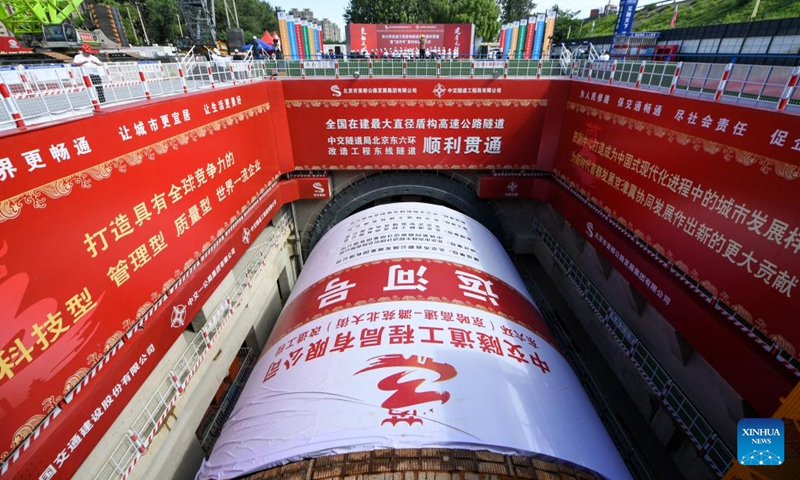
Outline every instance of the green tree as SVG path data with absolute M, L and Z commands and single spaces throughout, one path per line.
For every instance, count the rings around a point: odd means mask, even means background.
M 145 23 L 147 30 L 148 37 L 151 43 L 165 44 L 170 42 L 179 35 L 179 30 L 177 22 L 178 8 L 175 0 L 144 0 L 145 11 L 142 12 L 145 18 Z
M 345 23 L 417 23 L 424 19 L 426 9 L 420 8 L 420 0 L 412 0 L 403 2 L 395 0 L 350 0 L 348 5 L 345 10 L 344 17 Z
M 517 21 L 529 17 L 537 5 L 531 0 L 498 0 L 502 12 L 501 19 L 502 23 L 507 23 Z
M 235 1 L 239 20 L 239 26 L 244 32 L 245 44 L 254 36 L 261 38 L 266 29 L 273 33 L 278 29 L 277 13 L 269 3 L 255 0 L 228 0 L 228 12 L 226 17 L 225 1 L 216 0 L 215 5 L 215 19 L 217 27 L 217 35 L 220 40 L 227 40 L 228 18 L 230 19 L 231 28 L 236 28 L 236 21 L 232 3 Z
M 578 17 L 578 11 L 567 10 L 561 8 L 557 5 L 553 5 L 551 10 L 556 12 L 556 21 L 552 41 L 554 46 L 566 41 L 570 30 L 572 38 L 576 38 L 583 22 Z
M 494 39 L 499 31 L 499 22 L 500 8 L 495 0 L 409 0 L 401 3 L 394 0 L 351 0 L 345 12 L 345 21 L 355 23 L 471 23 L 475 25 L 475 32 L 477 36 L 486 39 Z
M 418 0 L 420 7 L 420 23 L 450 23 L 454 12 L 454 3 L 449 0 L 429 0 L 431 1 Z
M 453 0 L 452 4 L 451 15 L 447 23 L 471 23 L 475 25 L 475 35 L 487 41 L 492 41 L 497 37 L 500 27 L 499 17 L 500 9 L 495 0 Z

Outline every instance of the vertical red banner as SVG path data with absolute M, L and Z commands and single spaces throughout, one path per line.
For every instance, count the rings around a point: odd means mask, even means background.
M 524 45 L 524 59 L 531 59 L 532 52 L 533 48 L 534 39 L 536 34 L 536 29 L 537 23 L 535 17 L 531 17 L 528 21 L 528 27 L 526 33 Z
M 295 34 L 297 41 L 299 56 L 300 59 L 306 59 L 305 46 L 304 38 L 302 30 L 302 26 L 299 21 L 295 21 L 294 27 L 295 29 Z

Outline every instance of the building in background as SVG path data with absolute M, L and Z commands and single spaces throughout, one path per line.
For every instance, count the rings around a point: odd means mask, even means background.
M 322 25 L 323 31 L 323 40 L 332 40 L 337 42 L 341 41 L 341 30 L 338 24 L 326 18 L 320 19 L 316 18 L 312 10 L 308 8 L 301 9 L 293 8 L 289 10 L 288 14 L 296 18 Z
M 323 32 L 323 36 L 324 40 L 330 40 L 338 42 L 341 41 L 341 31 L 338 24 L 335 23 L 324 17 L 321 21 Z

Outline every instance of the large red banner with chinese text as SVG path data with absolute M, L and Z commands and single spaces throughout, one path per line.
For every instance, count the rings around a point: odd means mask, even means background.
M 639 91 L 576 83 L 572 85 L 555 172 L 659 252 L 668 264 L 686 274 L 713 298 L 757 327 L 793 356 L 800 337 L 800 331 L 794 323 L 800 272 L 800 216 L 795 206 L 800 198 L 796 182 L 800 174 L 800 125 L 786 114 Z
M 468 55 L 472 52 L 473 24 L 349 24 L 351 50 L 357 52 L 365 51 L 372 53 L 376 50 L 386 51 L 410 49 L 418 50 L 420 45 L 420 37 L 424 35 L 426 49 L 443 49 L 456 52 L 460 55 Z
M 170 347 L 183 328 L 198 312 L 208 298 L 249 247 L 249 243 L 276 213 L 285 202 L 296 200 L 296 181 L 277 183 L 263 195 L 212 250 L 170 296 L 170 300 L 159 308 L 159 312 L 146 322 L 146 328 L 134 330 L 124 337 L 119 351 L 91 382 L 91 387 L 82 390 L 52 422 L 24 453 L 24 457 L 12 464 L 8 473 L 15 478 L 38 478 L 46 472 L 49 478 L 71 478 Z M 174 312 L 183 312 L 179 317 Z M 143 444 L 148 440 L 141 438 Z
M 728 321 L 720 317 L 709 304 L 698 301 L 682 282 L 659 265 L 644 251 L 566 190 L 555 185 L 550 190 L 550 203 L 599 253 L 609 260 L 618 272 L 657 309 L 736 390 L 761 416 L 770 416 L 778 406 L 780 397 L 790 392 L 797 381 L 788 370 L 776 369 L 774 360 Z M 758 378 L 759 382 L 753 382 L 752 378 Z
M 484 272 L 451 262 L 411 259 L 397 260 L 379 260 L 343 269 L 322 279 L 306 289 L 283 310 L 282 319 L 271 332 L 266 348 L 281 340 L 288 333 L 317 318 L 350 306 L 366 304 L 376 305 L 375 312 L 367 321 L 373 322 L 381 317 L 380 302 L 411 301 L 425 302 L 435 298 L 437 302 L 466 305 L 500 315 L 515 323 L 522 325 L 555 346 L 551 333 L 533 304 L 512 286 Z M 399 287 L 391 294 L 392 277 L 401 266 L 404 272 L 424 271 L 429 279 L 422 290 Z M 483 278 L 491 285 L 492 293 L 481 296 L 465 289 L 464 281 L 478 277 Z M 352 295 L 348 295 L 350 289 L 355 289 Z
M 363 79 L 317 80 L 284 83 L 288 119 L 292 135 L 292 145 L 296 166 L 301 169 L 406 168 L 447 168 L 470 169 L 503 168 L 534 169 L 546 111 L 550 81 L 458 80 L 369 80 Z
M 270 98 L 281 85 L 267 82 L 235 89 L 222 89 L 163 102 L 157 102 L 0 138 L 0 192 L 0 318 L 5 326 L 0 333 L 0 385 L 5 401 L 0 407 L 0 455 L 6 456 L 148 310 L 279 174 L 278 151 L 288 152 L 287 140 L 272 134 L 273 122 Z

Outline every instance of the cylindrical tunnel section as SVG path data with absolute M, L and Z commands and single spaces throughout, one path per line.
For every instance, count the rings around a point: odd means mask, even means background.
M 551 335 L 501 244 L 487 229 L 469 217 L 445 207 L 419 203 L 400 203 L 373 207 L 353 215 L 332 228 L 314 248 L 258 362 L 212 452 L 197 478 L 232 478 L 306 458 L 379 449 L 438 448 L 485 450 L 508 455 L 528 455 L 568 462 L 614 480 L 631 476 L 573 371 L 555 346 Z

